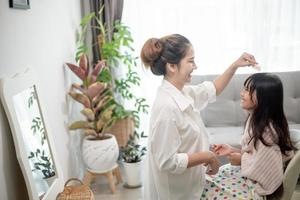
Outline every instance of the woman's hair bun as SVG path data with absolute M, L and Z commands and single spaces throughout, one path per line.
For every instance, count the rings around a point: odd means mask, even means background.
M 162 53 L 163 48 L 163 44 L 161 40 L 156 38 L 149 38 L 145 43 L 141 51 L 141 59 L 143 63 L 146 67 L 150 67 L 149 66 L 153 67 L 155 61 L 160 58 L 160 57 Z

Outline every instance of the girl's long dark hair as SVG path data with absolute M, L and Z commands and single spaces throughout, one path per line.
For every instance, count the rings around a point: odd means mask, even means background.
M 276 132 L 272 133 L 278 137 L 275 141 L 280 148 L 281 152 L 285 155 L 287 155 L 287 151 L 296 150 L 296 149 L 292 144 L 289 132 L 288 122 L 284 113 L 283 102 L 283 88 L 282 83 L 279 77 L 273 74 L 267 73 L 258 73 L 252 75 L 245 80 L 244 85 L 248 90 L 252 98 L 254 93 L 257 100 L 256 106 L 253 111 L 252 115 L 250 119 L 249 126 L 253 133 L 252 132 L 251 140 L 254 140 L 254 148 L 259 139 L 263 144 L 267 146 L 272 146 L 266 142 L 263 137 L 263 132 L 264 134 L 266 128 L 269 128 L 272 132 L 271 124 Z

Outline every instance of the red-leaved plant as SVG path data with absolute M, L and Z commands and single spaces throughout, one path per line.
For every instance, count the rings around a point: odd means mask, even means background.
M 116 106 L 111 89 L 107 83 L 101 82 L 98 78 L 101 72 L 105 67 L 105 61 L 100 61 L 95 65 L 94 69 L 90 69 L 88 59 L 86 55 L 82 54 L 79 61 L 79 66 L 70 63 L 66 63 L 67 66 L 82 80 L 82 84 L 73 83 L 70 90 L 69 95 L 76 101 L 82 104 L 84 107 L 81 112 L 86 118 L 85 122 L 82 120 L 73 122 L 69 127 L 70 130 L 83 129 L 86 135 L 93 135 L 95 139 L 103 139 L 107 138 L 105 131 L 113 125 L 117 118 L 113 116 L 113 111 Z

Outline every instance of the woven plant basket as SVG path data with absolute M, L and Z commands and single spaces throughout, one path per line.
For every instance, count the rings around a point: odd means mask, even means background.
M 128 117 L 117 121 L 116 122 L 111 128 L 107 130 L 107 132 L 112 134 L 115 135 L 116 139 L 118 143 L 119 147 L 123 147 L 126 145 L 130 135 L 133 135 L 134 131 L 134 122 L 132 118 L 130 117 Z
M 90 188 L 86 185 L 83 184 L 79 179 L 75 178 L 70 178 L 65 184 L 63 192 L 59 193 L 56 198 L 56 200 L 95 200 L 94 195 Z M 80 185 L 67 185 L 72 181 L 76 181 L 80 183 Z

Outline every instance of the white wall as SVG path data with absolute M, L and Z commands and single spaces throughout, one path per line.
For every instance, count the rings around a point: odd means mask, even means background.
M 74 62 L 75 40 L 75 35 L 81 16 L 81 0 L 30 0 L 31 7 L 29 10 L 9 9 L 9 0 L 0 0 L 0 78 L 12 75 L 17 72 L 22 71 L 29 66 L 38 76 L 39 87 L 42 91 L 40 95 L 44 101 L 42 105 L 47 105 L 45 110 L 51 131 L 52 137 L 55 141 L 55 147 L 59 157 L 58 159 L 66 179 L 73 175 L 70 166 L 70 156 L 68 152 L 69 136 L 66 128 L 68 113 L 66 103 L 66 91 L 69 86 L 66 80 L 65 68 L 62 63 L 69 62 Z M 26 190 L 22 174 L 15 156 L 13 141 L 9 127 L 2 105 L 0 103 L 0 199 L 3 200 L 25 199 L 24 193 Z

